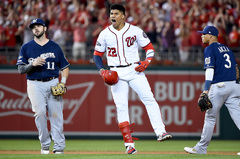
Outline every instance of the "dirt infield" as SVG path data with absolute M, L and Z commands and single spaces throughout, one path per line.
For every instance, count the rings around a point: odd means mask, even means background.
M 114 151 L 116 152 L 106 152 L 90 151 L 66 151 L 63 153 L 68 154 L 124 154 L 124 152 Z M 186 152 L 182 151 L 183 152 L 177 151 L 166 151 L 162 152 L 158 151 L 159 152 L 153 151 L 155 152 L 146 151 L 144 152 L 136 152 L 139 154 L 187 154 Z M 40 154 L 40 151 L 0 151 L 0 154 Z M 208 154 L 226 155 L 236 155 L 236 153 L 234 152 L 208 152 Z M 52 153 L 51 151 L 50 154 Z

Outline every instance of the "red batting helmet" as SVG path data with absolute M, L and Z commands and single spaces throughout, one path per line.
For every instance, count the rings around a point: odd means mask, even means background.
M 117 83 L 119 79 L 118 75 L 116 71 L 109 70 L 105 70 L 104 77 L 105 84 L 106 83 L 109 85 L 113 85 Z

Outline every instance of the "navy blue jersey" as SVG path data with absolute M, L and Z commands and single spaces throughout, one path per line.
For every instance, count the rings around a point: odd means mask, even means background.
M 50 40 L 44 45 L 42 46 L 38 44 L 33 40 L 32 40 L 22 46 L 20 52 L 16 65 L 23 65 L 31 63 L 39 57 L 40 57 L 46 60 L 46 61 L 45 65 L 41 66 L 37 66 L 32 69 L 27 75 L 27 79 L 41 79 L 53 77 L 59 77 L 59 71 L 64 69 L 68 67 L 70 65 L 66 58 L 65 57 L 59 45 L 54 42 Z
M 220 43 L 215 42 L 205 48 L 204 53 L 204 69 L 211 68 L 215 69 L 214 70 L 214 74 L 212 83 L 216 83 L 226 81 L 232 81 L 236 80 L 236 61 L 233 53 L 230 48 Z

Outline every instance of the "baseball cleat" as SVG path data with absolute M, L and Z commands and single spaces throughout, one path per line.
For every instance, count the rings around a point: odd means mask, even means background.
M 47 150 L 41 149 L 41 154 L 49 154 L 49 150 Z
M 167 133 L 163 133 L 162 135 L 159 135 L 157 141 L 159 142 L 173 138 L 171 137 L 173 136 Z
M 64 154 L 63 150 L 58 151 L 60 150 L 53 150 L 53 153 L 56 154 Z
M 130 146 L 128 146 L 125 153 L 128 154 L 133 154 L 137 153 L 137 151 L 134 147 Z
M 240 152 L 239 152 L 236 154 L 240 156 Z
M 185 147 L 184 150 L 185 151 L 190 154 L 198 154 L 196 150 L 192 147 Z

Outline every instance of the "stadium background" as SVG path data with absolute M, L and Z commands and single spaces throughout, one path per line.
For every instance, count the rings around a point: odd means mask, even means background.
M 26 80 L 24 75 L 19 75 L 15 65 L 21 45 L 32 39 L 32 33 L 27 26 L 33 18 L 41 18 L 46 22 L 48 27 L 47 36 L 59 44 L 63 49 L 66 56 L 71 64 L 69 81 L 70 93 L 65 96 L 66 101 L 65 118 L 65 127 L 67 138 L 120 138 L 116 122 L 114 122 L 113 103 L 108 91 L 108 87 L 103 84 L 94 65 L 92 58 L 93 49 L 98 35 L 109 23 L 108 14 L 108 9 L 111 3 L 123 3 L 127 10 L 127 21 L 144 29 L 156 48 L 156 56 L 146 73 L 159 104 L 165 111 L 164 121 L 168 123 L 166 127 L 177 138 L 186 139 L 199 138 L 203 122 L 203 114 L 196 109 L 196 102 L 204 81 L 204 77 L 202 68 L 204 47 L 201 43 L 200 34 L 195 33 L 206 25 L 216 25 L 220 31 L 219 41 L 233 48 L 238 64 L 240 59 L 239 37 L 240 27 L 240 5 L 238 0 L 146 0 L 141 1 L 133 0 L 115 0 L 110 1 L 92 0 L 54 0 L 50 1 L 44 0 L 1 0 L 0 5 L 0 77 L 0 117 L 1 121 L 0 132 L 0 138 L 36 138 L 37 132 L 34 123 L 33 115 L 29 107 L 29 102 L 26 97 Z M 134 94 L 131 94 L 130 107 L 137 123 L 134 135 L 146 138 L 155 138 L 153 134 L 143 106 L 137 99 Z M 215 131 L 214 139 L 240 139 L 240 134 L 230 117 L 228 111 L 223 106 L 218 119 L 218 125 Z M 82 55 L 83 50 L 79 51 L 79 56 L 73 56 L 74 45 L 77 41 L 86 45 L 85 50 L 86 54 Z M 193 116 L 192 120 L 183 124 L 184 119 Z M 165 89 L 169 96 L 165 98 L 161 91 Z M 146 58 L 143 51 L 139 48 L 142 59 Z M 138 118 L 140 112 L 143 118 Z M 189 99 L 193 90 L 194 95 Z M 182 93 L 187 95 L 184 99 Z M 170 121 L 177 121 L 178 124 Z

